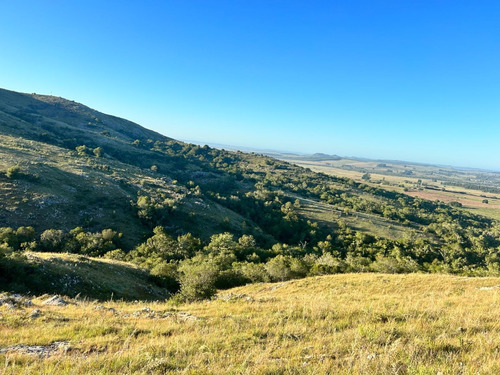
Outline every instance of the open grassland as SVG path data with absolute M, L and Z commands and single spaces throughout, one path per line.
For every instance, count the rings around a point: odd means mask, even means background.
M 274 284 L 255 284 L 220 292 L 217 299 L 192 304 L 107 302 L 103 304 L 85 300 L 72 300 L 68 306 L 45 306 L 40 303 L 44 298 L 33 299 L 34 306 L 12 308 L 0 307 L 0 372 L 4 374 L 129 374 L 133 373 L 154 374 L 180 373 L 196 374 L 500 374 L 500 278 L 469 278 L 440 275 L 419 275 L 344 274 L 298 280 Z M 42 354 L 29 354 L 31 346 L 43 346 Z M 30 317 L 34 309 L 40 309 L 38 317 Z

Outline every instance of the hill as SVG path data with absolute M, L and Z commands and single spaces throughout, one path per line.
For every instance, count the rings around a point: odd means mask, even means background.
M 105 302 L 101 303 L 70 299 L 67 306 L 42 306 L 43 297 L 32 299 L 33 306 L 10 308 L 0 306 L 2 321 L 0 328 L 0 365 L 5 375 L 27 373 L 86 374 L 171 374 L 175 373 L 200 374 L 376 374 L 497 374 L 500 370 L 500 358 L 498 353 L 500 310 L 497 302 L 500 278 L 467 278 L 444 275 L 404 275 L 347 274 L 320 277 L 273 284 L 256 284 L 221 292 L 214 300 L 190 304 Z
M 394 272 L 448 272 L 472 275 L 494 275 L 500 272 L 500 227 L 497 220 L 465 211 L 460 205 L 427 200 L 384 188 L 366 181 L 314 172 L 310 169 L 255 153 L 232 152 L 180 142 L 148 130 L 134 123 L 95 111 L 83 105 L 57 97 L 18 93 L 2 90 L 0 94 L 0 215 L 0 269 L 5 273 L 25 251 L 63 252 L 128 261 L 147 269 L 175 292 L 179 287 L 184 295 L 194 299 L 207 297 L 219 288 L 260 281 L 279 280 L 332 273 L 365 271 Z M 21 290 L 27 287 L 16 282 L 17 275 L 3 278 L 2 289 Z M 338 162 L 334 155 L 328 163 Z

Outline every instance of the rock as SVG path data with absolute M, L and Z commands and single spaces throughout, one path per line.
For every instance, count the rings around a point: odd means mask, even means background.
M 69 342 L 54 342 L 49 345 L 22 345 L 24 344 L 10 346 L 4 348 L 0 348 L 0 353 L 14 352 L 18 352 L 31 355 L 36 355 L 42 357 L 46 357 L 61 351 L 66 352 L 71 349 Z
M 216 298 L 227 302 L 229 301 L 242 300 L 249 302 L 253 302 L 254 300 L 254 298 L 245 294 L 236 294 L 230 293 L 228 294 L 219 296 Z
M 30 313 L 29 318 L 30 318 L 34 319 L 39 317 L 41 313 L 42 312 L 38 309 L 35 309 Z
M 60 297 L 56 295 L 42 302 L 43 305 L 58 306 L 67 306 L 65 305 L 69 304 Z
M 114 313 L 116 313 L 116 309 L 112 308 L 109 308 L 102 305 L 99 305 L 94 308 L 97 310 L 101 310 L 108 311 Z
M 497 286 L 486 286 L 478 288 L 480 290 L 490 290 L 499 289 L 500 287 L 499 285 L 495 285 Z
M 200 317 L 193 315 L 189 313 L 183 312 L 179 312 L 177 315 L 178 318 L 183 321 L 199 321 L 200 319 Z

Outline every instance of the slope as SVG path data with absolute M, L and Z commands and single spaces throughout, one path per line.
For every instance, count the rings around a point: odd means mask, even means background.
M 192 304 L 107 302 L 103 305 L 77 300 L 65 307 L 43 306 L 40 299 L 33 299 L 34 306 L 11 309 L 0 307 L 3 319 L 0 328 L 0 365 L 4 374 L 39 373 L 80 374 L 175 374 L 345 374 L 497 374 L 500 370 L 500 357 L 498 352 L 500 308 L 497 302 L 500 278 L 467 278 L 444 275 L 403 275 L 348 274 L 314 278 L 274 284 L 257 284 L 221 292 L 215 300 Z M 29 354 L 37 346 L 46 352 L 41 356 Z M 38 318 L 29 318 L 34 308 L 40 309 Z
M 455 272 L 500 271 L 500 228 L 496 221 L 441 202 L 433 202 L 336 176 L 331 176 L 258 154 L 226 151 L 179 142 L 150 131 L 128 121 L 100 113 L 82 105 L 60 98 L 31 94 L 21 94 L 1 90 L 0 95 L 0 217 L 6 227 L 33 226 L 38 236 L 49 227 L 66 232 L 80 226 L 86 231 L 99 232 L 107 228 L 123 234 L 115 236 L 116 243 L 111 249 L 121 248 L 127 252 L 151 237 L 153 228 L 161 227 L 173 237 L 191 233 L 207 244 L 213 235 L 226 232 L 238 237 L 249 234 L 253 239 L 243 238 L 247 248 L 236 255 L 238 261 L 265 261 L 278 255 L 302 258 L 306 255 L 320 256 L 327 252 L 343 261 L 355 259 L 355 264 L 365 264 L 382 257 L 410 260 L 427 270 L 446 270 Z M 8 249 L 39 248 L 43 238 L 33 237 L 17 241 L 1 238 Z M 71 234 L 88 244 L 96 239 L 78 228 Z M 93 249 L 94 255 L 102 255 L 110 249 Z

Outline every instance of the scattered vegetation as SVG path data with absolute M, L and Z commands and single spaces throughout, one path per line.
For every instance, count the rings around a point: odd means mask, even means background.
M 189 300 L 211 297 L 216 290 L 259 281 L 282 281 L 312 275 L 349 272 L 442 272 L 466 275 L 496 275 L 500 270 L 500 226 L 495 220 L 465 211 L 459 201 L 448 203 L 431 201 L 384 189 L 374 183 L 378 174 L 366 170 L 359 180 L 323 174 L 262 155 L 226 151 L 179 142 L 146 130 L 135 124 L 99 113 L 81 105 L 58 98 L 0 91 L 0 120 L 5 119 L 7 125 L 0 128 L 2 142 L 1 159 L 5 173 L 0 182 L 2 193 L 0 219 L 9 225 L 0 230 L 3 269 L 12 269 L 11 262 L 21 262 L 23 251 L 62 252 L 127 261 L 148 270 L 152 279 Z M 22 273 L 3 277 L 4 289 L 23 288 Z M 330 163 L 342 162 L 338 157 L 318 156 Z M 401 173 L 417 176 L 417 171 L 404 167 Z M 16 179 L 12 177 L 28 171 L 31 178 Z M 313 213 L 315 207 L 321 207 L 322 216 Z M 388 164 L 382 163 L 377 168 L 389 168 Z

